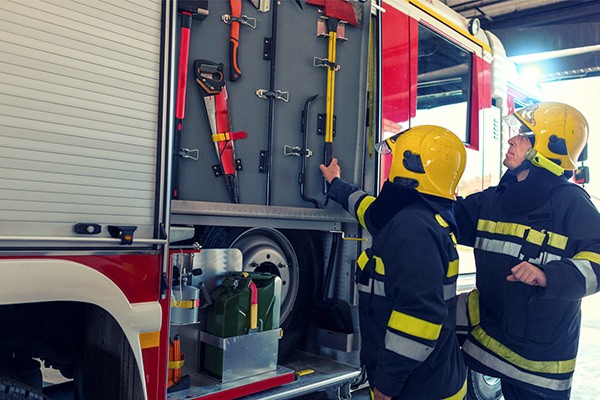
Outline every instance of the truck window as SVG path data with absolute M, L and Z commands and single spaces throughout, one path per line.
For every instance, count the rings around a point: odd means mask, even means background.
M 469 144 L 469 120 L 471 76 L 470 68 L 471 64 L 471 53 L 451 42 L 437 33 L 423 25 L 419 23 L 418 34 L 418 69 L 416 114 L 410 126 L 429 124 L 439 125 L 449 129 L 462 139 L 465 143 Z

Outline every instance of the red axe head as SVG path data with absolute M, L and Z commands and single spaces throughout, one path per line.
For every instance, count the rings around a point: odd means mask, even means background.
M 307 0 L 307 4 L 322 8 L 324 16 L 344 21 L 353 26 L 358 26 L 361 18 L 361 6 L 357 1 L 347 0 Z

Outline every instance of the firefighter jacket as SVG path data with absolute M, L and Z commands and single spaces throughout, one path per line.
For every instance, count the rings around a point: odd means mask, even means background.
M 457 399 L 462 399 L 466 392 L 466 371 L 455 332 L 456 302 L 456 286 L 458 270 L 458 259 L 453 230 L 452 201 L 431 196 L 427 199 L 414 190 L 387 182 L 377 199 L 336 177 L 328 195 L 347 209 L 373 237 L 372 246 L 361 254 L 357 262 L 356 284 L 359 291 L 359 310 L 362 345 L 361 361 L 366 367 L 370 386 L 395 399 Z
M 502 177 L 499 185 L 457 201 L 455 211 L 460 234 L 459 243 L 473 247 L 477 270 L 476 285 L 478 290 L 469 295 L 468 315 L 472 329 L 463 347 L 465 358 L 469 367 L 486 374 L 504 379 L 515 385 L 545 393 L 553 398 L 568 398 L 574 370 L 580 330 L 580 302 L 583 297 L 597 292 L 600 275 L 600 215 L 583 189 L 543 169 L 533 167 L 524 181 L 518 183 L 510 171 Z M 507 281 L 511 268 L 525 260 L 543 269 L 547 278 L 547 288 Z

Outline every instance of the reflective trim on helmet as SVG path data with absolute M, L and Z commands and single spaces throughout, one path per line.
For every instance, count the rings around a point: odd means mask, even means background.
M 369 206 L 375 201 L 375 197 L 371 196 L 365 196 L 360 202 L 357 209 L 356 210 L 356 216 L 361 226 L 363 226 L 366 230 L 367 228 L 364 218 L 366 212 Z
M 586 295 L 590 295 L 595 293 L 598 289 L 598 280 L 590 261 L 583 259 L 569 259 L 576 267 L 584 279 L 586 288 Z
M 453 299 L 455 296 L 456 298 L 457 281 L 453 283 L 443 285 L 443 290 L 444 300 L 447 301 Z
M 448 278 L 455 276 L 458 274 L 459 266 L 459 259 L 455 259 L 457 260 L 450 261 L 448 266 L 448 270 L 446 276 Z
M 463 351 L 486 366 L 508 377 L 528 384 L 553 390 L 558 391 L 568 390 L 572 384 L 572 377 L 567 379 L 555 379 L 543 377 L 522 371 L 515 367 L 480 348 L 467 339 L 462 348 Z
M 466 378 L 461 388 L 458 392 L 451 396 L 443 399 L 441 400 L 462 400 L 465 398 L 467 391 L 467 381 Z
M 503 359 L 518 367 L 532 372 L 552 374 L 560 374 L 573 373 L 575 369 L 576 359 L 549 361 L 538 361 L 530 360 L 516 353 L 492 337 L 483 330 L 481 326 L 477 326 L 470 334 L 487 349 L 491 351 Z
M 434 349 L 435 348 L 419 342 L 394 333 L 387 330 L 384 345 L 386 349 L 398 354 L 417 361 L 425 361 Z
M 436 324 L 413 316 L 394 310 L 393 310 L 388 323 L 388 327 L 393 329 L 410 335 L 416 337 L 428 340 L 438 340 L 442 326 L 441 324 Z
M 477 230 L 480 231 L 496 234 L 515 236 L 521 238 L 525 238 L 528 230 L 527 239 L 529 241 L 538 244 L 532 240 L 529 240 L 530 237 L 542 237 L 535 234 L 531 232 L 536 232 L 543 236 L 548 235 L 548 245 L 565 251 L 568 241 L 568 237 L 552 232 L 543 233 L 534 229 L 529 226 L 515 223 L 503 222 L 498 222 L 480 219 L 477 225 Z

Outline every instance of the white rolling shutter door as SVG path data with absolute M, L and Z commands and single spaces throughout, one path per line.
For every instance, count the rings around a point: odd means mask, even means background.
M 0 5 L 0 236 L 32 236 L 73 237 L 73 224 L 82 222 L 102 224 L 101 237 L 109 237 L 106 225 L 136 225 L 135 238 L 153 238 L 155 201 L 161 25 L 161 0 L 137 0 L 1 0 Z

